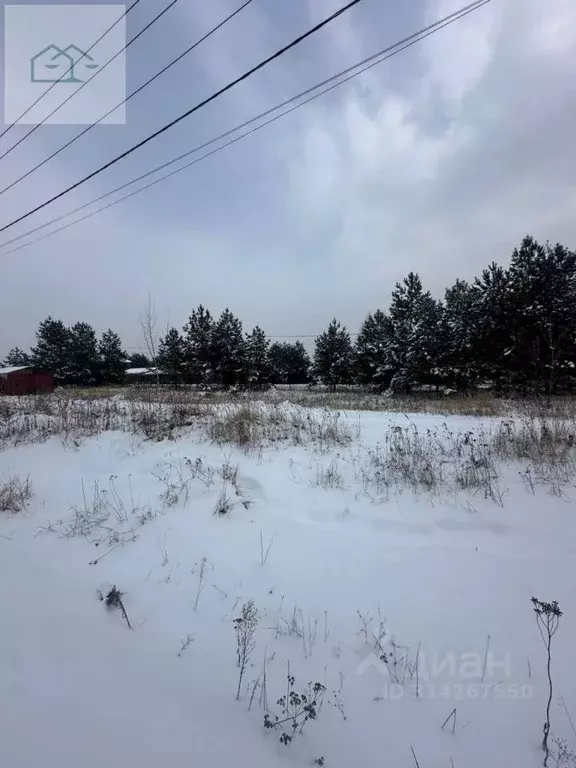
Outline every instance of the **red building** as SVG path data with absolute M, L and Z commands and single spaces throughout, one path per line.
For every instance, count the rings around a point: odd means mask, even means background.
M 52 392 L 54 389 L 54 379 L 51 373 L 41 371 L 28 366 L 12 366 L 8 367 L 0 368 L 0 394 L 5 395 L 19 395 L 34 394 L 44 392 Z

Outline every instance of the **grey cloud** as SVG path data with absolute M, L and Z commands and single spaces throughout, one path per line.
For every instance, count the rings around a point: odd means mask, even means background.
M 316 333 L 336 314 L 354 329 L 369 309 L 386 305 L 394 282 L 414 268 L 437 294 L 457 277 L 471 278 L 492 258 L 503 262 L 524 232 L 574 246 L 575 155 L 572 149 L 575 108 L 572 71 L 574 8 L 562 0 L 542 10 L 538 0 L 515 3 L 492 3 L 490 23 L 472 15 L 467 29 L 457 24 L 302 110 L 134 199 L 0 261 L 3 300 L 0 306 L 0 357 L 13 345 L 29 346 L 38 321 L 50 313 L 70 323 L 78 319 L 119 330 L 128 346 L 138 345 L 137 315 L 151 292 L 162 324 L 182 325 L 192 307 L 201 302 L 218 311 L 228 304 L 250 326 L 258 322 L 272 334 Z M 134 101 L 126 128 L 99 128 L 1 201 L 3 221 L 123 148 L 335 8 L 337 2 L 310 2 L 279 5 L 255 3 L 157 88 Z M 226 129 L 456 7 L 455 2 L 367 4 L 239 91 L 182 125 L 175 132 L 78 192 L 71 202 L 74 206 Z M 151 62 L 145 57 L 146 45 L 135 51 L 130 68 L 137 84 L 233 8 L 232 0 L 183 6 L 159 31 Z M 37 132 L 27 151 L 12 154 L 1 170 L 10 179 L 74 132 L 47 128 Z M 68 209 L 63 200 L 54 213 Z

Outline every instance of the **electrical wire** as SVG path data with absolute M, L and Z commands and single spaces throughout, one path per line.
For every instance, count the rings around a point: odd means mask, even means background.
M 70 74 L 78 62 L 74 62 L 67 71 L 63 73 L 59 79 L 51 84 L 49 88 L 44 92 L 18 117 L 16 121 L 8 126 L 0 135 L 1 140 L 15 125 L 19 123 L 22 118 L 26 116 L 34 106 L 39 103 L 41 99 L 45 97 L 49 92 L 69 74 Z M 135 0 L 118 19 L 91 45 L 78 60 L 79 61 L 90 53 L 101 40 L 121 21 L 126 18 L 128 14 L 141 0 Z M 5 156 L 3 154 L 0 159 Z
M 305 333 L 307 334 L 294 334 L 282 335 L 266 334 L 266 337 L 273 340 L 278 339 L 314 339 L 321 335 L 324 331 L 321 331 L 315 334 Z M 123 346 L 123 349 L 128 350 L 135 350 L 146 351 L 147 347 L 144 345 L 137 346 Z M 349 337 L 357 337 L 361 334 L 358 332 L 354 333 L 346 331 Z
M 254 0 L 248 0 L 200 38 L 148 80 L 132 92 L 122 101 L 118 103 L 96 121 L 88 126 L 69 141 L 20 177 L 1 190 L 0 195 L 9 190 L 54 158 L 99 124 L 117 109 L 126 103 L 165 73 L 203 42 L 212 35 L 249 5 Z M 135 37 L 139 36 L 165 13 L 177 0 L 174 1 L 146 27 Z M 22 141 L 34 131 L 30 131 L 21 141 Z M 126 47 L 136 39 L 134 37 Z M 113 61 L 114 57 L 103 68 Z M 91 77 L 84 85 L 91 81 Z M 0 160 L 5 156 L 1 155 Z M 52 115 L 48 115 L 46 120 Z M 121 50 L 116 56 L 122 52 Z
M 31 130 L 22 137 L 8 150 L 4 154 L 0 155 L 0 161 L 17 147 L 28 138 L 67 103 L 73 98 L 96 77 L 98 76 L 112 63 L 122 54 L 126 51 L 128 47 L 138 39 L 149 29 L 169 10 L 175 5 L 178 0 L 172 0 L 167 6 L 118 51 L 87 80 L 83 82 L 79 88 L 74 91 L 61 103 L 56 107 L 40 122 L 33 126 Z M 1 194 L 10 189 L 31 173 L 31 171 L 22 177 L 0 191 Z
M 138 143 L 56 195 L 0 228 L 0 232 L 4 231 L 49 205 L 98 175 L 167 131 L 226 92 L 293 48 L 324 27 L 348 10 L 363 0 L 351 0 L 347 4 L 276 52 L 213 94 L 179 116 Z
M 476 0 L 476 2 L 464 7 L 392 45 L 304 91 L 211 140 L 94 199 L 78 207 L 1 244 L 0 248 L 6 247 L 90 206 L 175 163 L 184 158 L 205 148 L 314 91 L 329 83 L 334 83 L 329 87 L 263 123 L 218 147 L 197 159 L 110 203 L 80 218 L 4 253 L 0 257 L 10 254 L 60 232 L 138 194 L 143 191 L 231 145 L 317 98 L 347 82 L 362 73 L 408 48 L 486 4 L 492 0 Z M 334 81 L 345 75 L 349 75 L 335 84 Z

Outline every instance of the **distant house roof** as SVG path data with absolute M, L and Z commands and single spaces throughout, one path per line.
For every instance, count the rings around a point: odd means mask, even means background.
M 158 368 L 130 368 L 124 372 L 128 375 L 154 375 L 158 372 Z
M 15 372 L 29 369 L 32 366 L 10 366 L 6 367 L 0 368 L 0 375 L 6 375 L 11 374 Z

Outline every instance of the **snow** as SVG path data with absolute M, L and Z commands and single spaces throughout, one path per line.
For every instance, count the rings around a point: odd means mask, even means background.
M 158 369 L 154 368 L 147 368 L 129 368 L 124 372 L 128 375 L 154 375 Z
M 5 367 L 0 367 L 0 376 L 8 375 L 19 371 L 26 370 L 30 368 L 30 366 L 9 366 Z
M 553 677 L 569 712 L 576 716 L 576 675 L 573 658 L 576 627 L 574 485 L 568 484 L 559 498 L 537 484 L 534 496 L 527 492 L 514 465 L 506 469 L 503 507 L 481 496 L 394 491 L 385 499 L 362 491 L 363 460 L 394 426 L 406 424 L 406 416 L 370 412 L 344 415 L 354 442 L 321 453 L 309 446 L 282 443 L 247 454 L 188 431 L 169 441 L 147 441 L 126 432 L 107 432 L 80 442 L 51 440 L 0 450 L 0 478 L 30 475 L 35 494 L 24 514 L 0 514 L 0 765 L 18 768 L 48 766 L 95 768 L 104 765 L 250 767 L 308 766 L 322 756 L 327 768 L 358 766 L 414 766 L 413 750 L 421 767 L 533 768 L 542 764 L 541 737 L 547 693 L 544 651 L 529 599 L 558 600 L 565 614 L 553 642 Z M 252 686 L 263 670 L 265 657 L 269 711 L 279 713 L 278 698 L 286 692 L 287 662 L 298 692 L 317 680 L 328 688 L 320 714 L 287 747 L 278 742 L 281 731 L 265 730 L 259 690 L 250 706 Z M 255 652 L 238 702 L 234 620 L 247 600 L 253 600 L 260 613 Z M 377 631 L 379 611 L 387 629 L 386 650 L 407 645 L 413 661 L 420 646 L 418 695 L 414 676 L 394 685 L 371 636 Z M 91 505 L 96 490 L 108 503 L 109 518 L 86 536 L 67 536 L 74 509 Z M 493 427 L 493 421 L 426 415 L 408 417 L 421 430 L 479 431 Z M 238 493 L 228 484 L 233 507 L 225 517 L 212 514 L 222 488 L 222 464 L 239 465 Z M 108 611 L 95 595 L 117 584 L 133 628 L 127 627 L 119 611 Z M 552 732 L 574 740 L 564 709 L 553 701 Z M 317 481 L 333 466 L 342 476 L 336 487 L 322 487 Z M 189 481 L 177 501 L 162 494 L 182 478 Z M 373 616 L 367 643 L 358 613 Z M 456 725 L 441 726 L 455 707 Z M 197 590 L 204 557 L 206 576 Z M 178 655 L 188 634 L 194 640 Z M 190 468 L 201 466 L 194 480 Z

